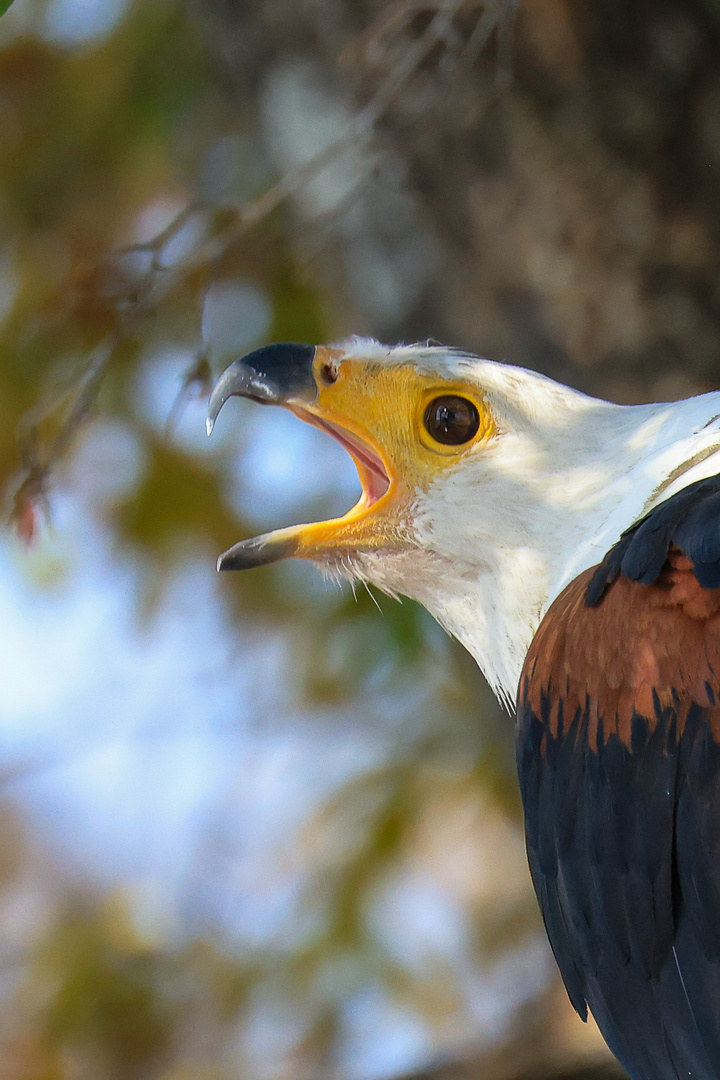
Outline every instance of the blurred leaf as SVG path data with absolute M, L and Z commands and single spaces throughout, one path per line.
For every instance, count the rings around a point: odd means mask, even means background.
M 59 927 L 48 944 L 44 962 L 56 988 L 46 1012 L 45 1030 L 51 1045 L 88 1047 L 99 1046 L 119 1061 L 138 1064 L 151 1062 L 166 1048 L 172 1027 L 168 1006 L 157 986 L 158 964 L 152 953 L 135 950 L 121 910 L 111 907 L 95 910 L 81 904 Z

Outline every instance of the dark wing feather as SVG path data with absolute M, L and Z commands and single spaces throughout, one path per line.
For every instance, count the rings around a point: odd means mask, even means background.
M 588 587 L 587 603 L 592 606 L 600 600 L 605 590 L 620 573 L 629 580 L 650 586 L 658 579 L 666 560 L 670 546 L 674 544 L 687 555 L 694 567 L 700 583 L 704 588 L 718 588 L 720 582 L 720 476 L 714 476 L 691 484 L 657 507 L 627 530 L 598 567 Z
M 582 1017 L 589 1006 L 612 1050 L 636 1080 L 717 1080 L 720 1076 L 720 538 L 720 476 L 685 488 L 628 531 L 599 567 L 582 575 L 554 602 L 534 640 L 522 676 L 518 706 L 518 768 L 524 801 L 529 862 L 548 933 L 572 1002 Z

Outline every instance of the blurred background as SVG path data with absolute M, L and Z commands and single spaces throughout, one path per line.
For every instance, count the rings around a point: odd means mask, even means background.
M 327 584 L 311 566 L 291 562 L 241 575 L 215 575 L 215 556 L 242 536 L 347 510 L 360 487 L 344 451 L 288 415 L 233 399 L 207 442 L 204 406 L 211 381 L 235 355 L 276 338 L 325 343 L 356 332 L 391 341 L 433 339 L 537 369 L 588 392 L 625 402 L 676 398 L 720 386 L 720 1 L 697 0 L 16 0 L 0 19 L 0 462 L 7 524 L 0 542 L 0 1080 L 329 1080 L 608 1077 L 615 1071 L 595 1031 L 572 1015 L 548 950 L 526 869 L 513 759 L 513 721 L 497 707 L 473 663 L 418 607 Z

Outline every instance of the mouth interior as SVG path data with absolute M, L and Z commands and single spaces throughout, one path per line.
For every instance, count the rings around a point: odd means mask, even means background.
M 351 433 L 325 419 L 304 411 L 297 411 L 301 418 L 329 434 L 347 450 L 354 460 L 362 486 L 362 495 L 349 514 L 359 511 L 366 511 L 385 495 L 390 486 L 390 479 L 381 457 L 367 444 Z
M 378 452 L 359 437 L 328 421 L 296 406 L 289 407 L 300 418 L 328 433 L 347 450 L 354 460 L 362 486 L 362 495 L 356 504 L 342 517 L 326 523 L 316 523 L 336 528 L 363 515 L 387 493 L 391 486 L 391 478 Z M 300 554 L 298 549 L 302 532 L 311 526 L 292 526 L 286 529 L 275 530 L 257 537 L 241 541 L 226 551 L 218 560 L 218 570 L 238 570 L 256 567 Z

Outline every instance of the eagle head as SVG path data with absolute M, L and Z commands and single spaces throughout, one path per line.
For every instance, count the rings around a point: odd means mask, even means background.
M 653 487 L 652 469 L 645 478 L 633 474 L 633 465 L 657 444 L 657 435 L 638 441 L 639 408 L 620 407 L 588 397 L 538 374 L 436 345 L 384 346 L 366 339 L 353 338 L 332 347 L 287 343 L 265 346 L 232 363 L 220 378 L 209 401 L 208 433 L 225 402 L 232 394 L 283 407 L 334 437 L 354 459 L 363 489 L 358 502 L 341 518 L 283 528 L 236 544 L 219 558 L 219 570 L 251 568 L 291 556 L 313 560 L 331 574 L 370 582 L 391 595 L 404 594 L 422 603 L 475 657 L 495 690 L 508 701 L 514 697 L 523 659 L 546 608 L 567 581 L 593 563 L 635 518 Z

